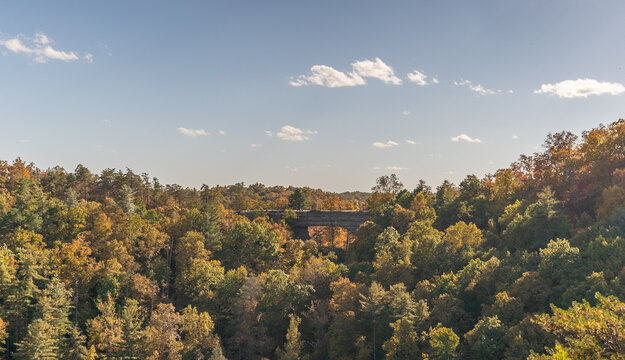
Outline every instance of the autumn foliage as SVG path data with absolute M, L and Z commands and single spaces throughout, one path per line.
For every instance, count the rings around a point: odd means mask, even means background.
M 58 167 L 42 170 L 19 159 L 0 162 L 0 350 L 6 359 L 457 359 L 625 359 L 625 195 L 625 119 L 576 135 L 566 132 L 548 135 L 542 152 L 523 156 L 509 167 L 481 178 L 470 174 L 457 185 L 446 181 L 433 189 L 421 181 L 407 190 L 395 175 L 380 177 L 370 192 L 330 193 L 318 189 L 240 184 L 193 189 L 161 183 L 145 174 L 107 169 L 96 175 L 80 164 L 72 173 Z M 339 227 L 310 228 L 311 240 L 296 239 L 290 225 L 298 209 L 335 210 L 368 209 L 371 218 L 354 235 Z M 273 223 L 262 211 L 269 209 L 284 209 L 284 219 Z M 258 215 L 252 220 L 237 214 L 237 210 L 256 210 Z

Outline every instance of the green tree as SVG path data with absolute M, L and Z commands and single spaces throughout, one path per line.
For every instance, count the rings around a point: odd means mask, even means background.
M 383 348 L 386 353 L 386 359 L 398 360 L 414 358 L 419 352 L 419 337 L 411 320 L 402 317 L 390 325 L 393 330 L 393 335 L 384 343 Z
M 183 310 L 181 327 L 182 333 L 183 354 L 182 359 L 195 359 L 199 360 L 208 359 L 215 351 L 214 349 L 219 346 L 219 341 L 217 336 L 213 333 L 214 329 L 214 324 L 212 319 L 208 313 L 204 312 L 198 313 L 197 309 L 189 305 Z
M 483 241 L 483 236 L 481 231 L 472 223 L 467 224 L 461 221 L 451 226 L 446 229 L 443 239 L 453 250 L 458 250 L 464 247 L 471 249 L 477 248 Z
M 17 344 L 17 350 L 15 354 L 15 358 L 22 360 L 55 360 L 60 358 L 60 351 L 56 337 L 57 330 L 51 324 L 42 319 L 36 319 L 29 325 L 27 334 L 22 341 Z
M 360 306 L 361 304 L 361 311 L 365 328 L 369 330 L 367 335 L 371 336 L 370 341 L 373 352 L 373 358 L 376 359 L 381 351 L 380 338 L 384 338 L 385 332 L 388 323 L 386 313 L 387 312 L 386 299 L 387 294 L 383 287 L 378 282 L 373 282 L 370 287 L 367 295 L 361 295 Z
M 459 338 L 452 329 L 440 326 L 430 330 L 428 334 L 430 348 L 429 359 L 436 360 L 450 360 L 456 358 L 456 349 L 459 344 Z
M 217 285 L 223 278 L 224 274 L 224 269 L 219 261 L 214 260 L 210 260 L 210 252 L 204 248 L 204 237 L 201 233 L 193 232 L 187 232 L 185 236 L 179 239 L 175 247 L 175 256 L 178 273 L 176 277 L 176 284 L 181 293 L 179 297 L 181 301 L 190 302 L 197 306 L 207 306 L 214 298 Z
M 426 321 L 429 316 L 428 304 L 423 299 L 415 301 L 412 296 L 408 293 L 404 283 L 398 283 L 393 285 L 392 285 L 387 293 L 388 303 L 388 310 L 392 319 L 396 320 L 403 319 L 410 320 L 415 328 L 418 329 Z
M 500 359 L 506 346 L 505 336 L 506 334 L 506 329 L 498 318 L 495 316 L 493 317 L 485 317 L 479 320 L 475 327 L 465 335 L 465 337 L 470 348 L 470 355 L 472 359 Z
M 245 266 L 258 272 L 270 268 L 278 262 L 281 251 L 281 247 L 284 243 L 286 239 L 282 232 L 264 219 L 257 218 L 253 222 L 242 216 L 237 216 L 233 220 L 228 228 L 226 229 L 223 244 L 223 249 L 219 254 L 224 264 L 229 268 L 236 268 L 240 266 Z
M 64 284 L 56 277 L 54 277 L 43 292 L 37 305 L 37 309 L 41 319 L 51 325 L 54 330 L 54 340 L 59 349 L 59 357 L 70 359 L 82 358 L 82 355 L 87 351 L 84 347 L 84 338 L 74 324 L 70 322 L 69 317 L 73 306 L 71 305 L 72 291 L 65 288 Z
M 47 209 L 47 202 L 40 186 L 32 178 L 23 177 L 18 180 L 12 193 L 12 206 L 0 219 L 0 233 L 8 233 L 20 228 L 28 231 L 39 232 L 44 224 L 43 217 Z
M 538 199 L 523 210 L 521 204 L 506 210 L 509 214 L 504 214 L 500 220 L 506 226 L 501 235 L 505 245 L 512 249 L 524 249 L 535 250 L 545 245 L 551 239 L 567 236 L 570 230 L 570 225 L 567 218 L 562 211 L 560 202 L 555 197 L 553 192 L 548 188 L 538 194 Z
M 277 359 L 282 360 L 298 360 L 308 358 L 302 355 L 303 342 L 301 340 L 301 335 L 298 329 L 301 322 L 300 318 L 291 314 L 289 316 L 290 320 L 289 327 L 286 334 L 286 341 L 283 349 L 278 349 L 276 353 Z
M 122 353 L 122 357 L 129 359 L 139 358 L 142 352 L 141 348 L 144 338 L 143 325 L 144 317 L 142 309 L 139 305 L 138 302 L 132 299 L 127 299 L 120 315 L 122 334 L 121 332 L 123 346 Z
M 391 174 L 390 176 L 386 175 L 376 178 L 376 186 L 372 187 L 372 191 L 376 193 L 389 193 L 394 195 L 403 189 L 403 184 L 399 180 L 396 174 Z
M 307 209 L 309 206 L 309 202 L 307 194 L 304 190 L 300 188 L 296 188 L 288 198 L 289 208 L 298 210 Z
M 555 335 L 562 345 L 561 349 L 556 349 L 555 353 L 567 353 L 571 359 L 619 359 L 625 352 L 625 304 L 613 296 L 605 297 L 596 293 L 597 306 L 593 307 L 585 299 L 582 303 L 574 302 L 568 310 L 552 306 L 553 315 L 543 314 L 536 317 L 536 322 L 545 330 Z M 534 357 L 535 360 L 541 357 Z
M 550 280 L 552 288 L 556 296 L 561 296 L 564 291 L 569 287 L 572 282 L 576 281 L 578 277 L 579 249 L 570 246 L 568 241 L 564 239 L 558 239 L 549 242 L 546 248 L 540 249 L 540 262 L 538 267 L 539 273 L 543 278 Z

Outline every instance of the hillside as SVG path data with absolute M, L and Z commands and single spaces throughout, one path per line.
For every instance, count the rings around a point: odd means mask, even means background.
M 404 189 L 395 175 L 372 179 L 372 192 L 329 193 L 320 189 L 240 184 L 193 189 L 163 184 L 145 174 L 108 169 L 96 175 L 80 164 L 72 173 L 59 167 L 43 170 L 21 160 L 0 162 L 0 334 L 6 359 L 409 359 L 417 358 L 440 359 L 625 359 L 625 119 L 575 135 L 566 131 L 548 135 L 542 152 L 522 156 L 508 167 L 482 179 L 470 174 L 458 186 L 445 181 L 434 189 L 422 182 L 414 189 Z M 313 229 L 311 240 L 294 239 L 288 212 L 283 221 L 273 222 L 260 211 L 269 209 L 368 210 L 373 220 L 362 225 L 355 235 L 333 228 Z M 236 210 L 260 210 L 253 221 L 236 214 Z

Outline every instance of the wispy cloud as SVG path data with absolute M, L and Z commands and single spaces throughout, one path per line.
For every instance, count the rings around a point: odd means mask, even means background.
M 94 62 L 94 55 L 90 53 L 86 53 L 84 57 L 87 62 L 91 64 L 92 63 Z
M 463 141 L 473 143 L 479 143 L 483 142 L 481 140 L 476 138 L 472 138 L 466 134 L 463 133 L 455 137 L 453 137 L 452 136 L 451 141 L 456 142 Z
M 457 86 L 463 87 L 467 87 L 473 92 L 474 92 L 479 95 L 491 95 L 499 93 L 503 92 L 501 91 L 503 90 L 498 90 L 486 88 L 480 84 L 475 84 L 473 83 L 469 80 L 462 80 L 458 81 L 454 81 L 454 85 Z M 512 93 L 512 89 L 507 92 Z
M 420 86 L 425 86 L 431 84 L 438 84 L 438 79 L 433 77 L 430 83 L 427 79 L 429 77 L 422 72 L 418 70 L 414 70 L 414 71 L 408 74 L 407 77 L 409 81 L 416 84 Z
M 413 140 L 407 139 L 404 141 L 409 144 L 413 145 L 417 144 L 417 142 Z
M 219 129 L 218 134 L 223 136 L 226 135 L 226 131 L 222 130 L 220 130 Z
M 622 83 L 608 82 L 601 82 L 590 78 L 581 79 L 581 78 L 576 80 L 567 80 L 553 84 L 542 84 L 540 89 L 534 91 L 535 94 L 544 94 L 555 95 L 561 98 L 586 98 L 591 95 L 618 95 L 625 92 L 625 87 Z
M 203 129 L 190 129 L 182 127 L 180 127 L 176 129 L 182 134 L 186 136 L 194 137 L 197 136 L 205 136 L 210 134 Z
M 409 168 L 397 166 L 387 166 L 385 167 L 384 168 L 385 170 L 396 171 L 406 170 Z M 379 166 L 376 166 L 372 168 L 375 170 L 379 170 L 383 169 L 383 167 Z
M 273 136 L 273 132 L 268 130 L 265 130 L 264 132 L 267 136 L 271 137 Z
M 290 86 L 298 87 L 306 85 L 314 85 L 323 86 L 331 88 L 341 87 L 360 86 L 368 84 L 364 78 L 376 78 L 388 84 L 400 85 L 402 80 L 395 76 L 393 68 L 386 64 L 378 57 L 373 60 L 367 60 L 357 61 L 351 64 L 352 68 L 352 72 L 342 72 L 330 66 L 324 65 L 315 65 L 311 67 L 309 75 L 301 75 L 291 79 L 289 82 Z
M 284 125 L 280 131 L 276 133 L 276 136 L 281 139 L 287 141 L 291 141 L 298 142 L 303 141 L 310 140 L 310 137 L 306 135 L 313 135 L 319 133 L 314 130 L 305 130 L 294 127 L 289 125 Z
M 284 168 L 292 172 L 297 172 L 301 169 L 303 169 L 303 167 L 294 167 L 286 165 Z
M 386 142 L 375 142 L 371 145 L 374 147 L 379 148 L 387 148 L 399 145 L 398 143 L 390 140 Z
M 0 40 L 0 46 L 4 46 L 9 51 L 16 54 L 23 54 L 33 58 L 33 61 L 39 63 L 45 63 L 51 60 L 58 60 L 67 62 L 74 61 L 79 59 L 75 52 L 71 51 L 68 52 L 55 49 L 51 46 L 52 40 L 42 33 L 38 33 L 31 37 L 20 35 L 4 40 Z M 91 55 L 91 61 L 87 59 L 90 63 L 94 59 Z
M 260 144 L 253 143 L 249 145 L 253 148 L 258 148 L 263 146 Z
M 410 112 L 406 110 L 402 112 L 402 115 L 406 116 L 410 114 Z

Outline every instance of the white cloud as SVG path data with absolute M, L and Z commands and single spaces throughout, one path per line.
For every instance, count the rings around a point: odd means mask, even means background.
M 561 98 L 586 98 L 591 95 L 602 95 L 606 94 L 611 95 L 618 95 L 625 92 L 625 86 L 620 83 L 601 82 L 593 79 L 580 79 L 574 80 L 567 80 L 553 84 L 542 84 L 540 89 L 534 91 L 535 94 L 543 94 L 556 95 Z
M 478 94 L 479 95 L 492 95 L 497 93 L 501 93 L 503 91 L 499 90 L 489 89 L 484 87 L 480 84 L 475 85 L 469 80 L 462 80 L 460 81 L 454 81 L 454 85 L 457 86 L 463 86 L 467 87 L 472 91 Z
M 287 165 L 286 167 L 285 165 L 285 169 L 286 169 L 292 172 L 297 172 L 301 169 L 303 168 L 301 167 L 292 167 Z
M 492 89 L 484 88 L 482 85 L 478 84 L 479 85 L 470 86 L 470 89 L 480 95 L 491 95 L 496 93 L 501 91 L 496 91 Z
M 35 35 L 34 42 L 41 45 L 46 45 L 50 43 L 50 39 L 44 34 L 42 33 L 38 33 L 36 34 Z
M 409 168 L 397 166 L 385 166 L 384 169 L 392 171 L 397 171 L 406 170 Z M 381 170 L 382 168 L 383 167 L 377 166 L 373 167 L 374 170 Z
M 468 136 L 469 135 L 463 133 L 455 137 L 453 137 L 452 136 L 451 141 L 456 142 L 463 141 L 473 143 L 481 143 L 481 140 L 476 138 L 472 138 Z
M 267 136 L 272 137 L 273 135 L 272 131 L 266 130 L 264 132 Z
M 366 85 L 365 77 L 376 78 L 381 80 L 386 83 L 400 85 L 403 81 L 395 76 L 393 69 L 378 58 L 374 60 L 363 60 L 352 63 L 352 72 L 342 72 L 330 66 L 324 65 L 315 65 L 310 68 L 311 75 L 301 75 L 295 78 L 291 78 L 289 82 L 290 86 L 298 87 L 306 85 L 317 85 L 331 88 L 353 86 L 359 86 Z
M 4 45 L 9 51 L 16 53 L 24 52 L 25 53 L 29 53 L 33 51 L 24 45 L 22 43 L 18 38 L 15 38 L 4 41 L 0 41 L 0 45 Z
M 520 138 L 516 135 L 512 135 L 512 139 L 516 140 L 516 139 Z
M 377 58 L 374 60 L 366 60 L 358 61 L 352 64 L 352 67 L 355 73 L 356 73 L 363 77 L 367 77 L 376 78 L 383 81 L 384 83 L 398 85 L 402 85 L 402 80 L 395 76 L 394 71 L 391 67 L 385 64 L 381 59 Z
M 417 144 L 417 142 L 412 140 L 406 139 L 405 142 L 409 144 L 413 145 Z
M 226 135 L 226 132 L 224 130 L 220 130 L 219 129 L 218 134 L 224 136 L 222 135 Z
M 263 146 L 260 144 L 252 143 L 254 144 L 249 145 L 253 148 L 257 148 Z
M 201 136 L 205 136 L 210 134 L 203 129 L 190 129 L 182 127 L 179 127 L 177 130 L 182 134 L 186 136 L 192 136 L 190 137 Z
M 440 81 L 436 78 L 433 78 L 432 81 L 433 84 L 438 84 L 439 82 Z
M 409 81 L 414 83 L 420 86 L 425 86 L 429 84 L 427 80 L 427 75 L 417 70 L 413 71 L 407 75 Z M 431 82 L 435 84 L 438 83 L 438 80 L 434 78 Z
M 390 140 L 386 142 L 375 142 L 371 145 L 374 147 L 379 148 L 386 148 L 395 146 L 399 145 L 398 143 Z
M 18 54 L 22 53 L 33 58 L 34 61 L 38 63 L 45 63 L 49 60 L 59 60 L 67 62 L 74 61 L 79 59 L 75 52 L 67 52 L 54 49 L 50 44 L 51 41 L 45 34 L 39 33 L 32 38 L 28 38 L 20 35 L 7 40 L 0 40 L 0 46 L 4 46 L 8 51 Z
M 366 81 L 357 74 L 351 73 L 344 73 L 326 65 L 315 65 L 311 67 L 311 76 L 300 75 L 297 79 L 293 79 L 288 83 L 292 86 L 299 87 L 299 86 L 312 84 L 314 85 L 325 86 L 330 88 L 350 86 L 365 85 Z
M 402 114 L 402 115 L 406 116 L 410 114 L 410 112 L 406 110 L 407 111 L 403 111 Z
M 280 139 L 287 141 L 297 141 L 295 142 L 310 140 L 310 138 L 306 135 L 312 135 L 317 134 L 317 131 L 311 130 L 303 130 L 292 126 L 286 125 L 281 128 L 281 130 L 275 134 Z
M 90 53 L 86 53 L 84 57 L 85 59 L 88 63 L 93 63 L 94 61 L 94 55 Z

